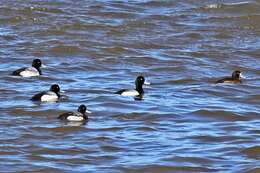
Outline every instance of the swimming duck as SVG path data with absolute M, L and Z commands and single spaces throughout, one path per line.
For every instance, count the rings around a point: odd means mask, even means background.
M 55 84 L 50 87 L 49 91 L 44 91 L 37 94 L 32 97 L 31 100 L 34 101 L 50 102 L 55 102 L 59 100 L 60 96 L 60 89 L 59 85 Z
M 123 96 L 142 96 L 144 93 L 143 86 L 144 84 L 148 85 L 151 83 L 146 82 L 144 77 L 142 76 L 138 76 L 135 81 L 136 88 L 132 90 L 124 89 L 118 90 L 120 91 L 115 92 L 115 94 L 119 94 Z
M 87 121 L 88 119 L 88 115 L 87 117 L 86 113 L 90 113 L 92 112 L 88 110 L 86 106 L 82 104 L 82 105 L 79 106 L 77 112 L 67 112 L 59 115 L 58 119 L 63 120 L 72 121 L 76 122 L 74 121 Z
M 242 72 L 238 70 L 237 70 L 233 72 L 231 77 L 226 77 L 215 82 L 218 83 L 242 83 L 242 79 L 245 78 L 242 74 Z
M 30 77 L 42 75 L 42 73 L 40 69 L 40 68 L 42 64 L 41 60 L 39 59 L 34 59 L 32 63 L 32 67 L 29 67 L 21 68 L 13 72 L 12 75 L 26 77 Z

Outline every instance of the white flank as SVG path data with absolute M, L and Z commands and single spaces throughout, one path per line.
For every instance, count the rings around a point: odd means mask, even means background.
M 52 92 L 48 92 L 41 97 L 41 101 L 46 102 L 54 102 L 58 101 L 58 95 L 57 97 L 56 93 Z
M 33 67 L 29 67 L 31 68 L 28 68 L 25 70 L 21 72 L 20 71 L 20 75 L 23 77 L 27 77 L 38 76 L 40 75 L 37 69 Z
M 66 124 L 66 125 L 74 127 L 78 126 L 82 126 L 84 123 L 84 121 L 68 121 Z
M 125 96 L 137 96 L 140 94 L 135 90 L 127 90 L 129 91 L 125 91 L 120 95 Z
M 82 121 L 85 119 L 81 116 L 77 116 L 74 115 L 67 117 L 67 120 L 70 121 Z

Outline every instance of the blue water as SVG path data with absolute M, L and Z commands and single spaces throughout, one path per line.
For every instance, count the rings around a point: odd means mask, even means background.
M 0 108 L 0 168 L 1 172 L 155 172 L 259 172 L 260 149 L 259 144 L 260 135 L 259 106 L 260 63 L 259 56 L 260 4 L 256 1 L 179 1 L 72 1 L 68 0 L 56 1 L 31 1 L 1 0 L 0 5 Z M 113 93 L 122 88 L 134 88 L 134 80 L 139 75 L 143 75 L 152 84 L 144 88 L 145 92 L 143 100 L 137 101 L 130 97 L 122 97 Z M 56 82 L 65 93 L 61 101 L 54 103 L 37 103 L 30 101 L 31 96 L 47 89 Z M 58 115 L 67 111 L 76 111 L 80 104 L 85 104 L 92 112 L 87 123 L 70 123 L 58 121 Z M 42 69 L 43 75 L 39 77 L 25 78 L 9 76 L 11 72 L 21 67 L 29 66 L 34 58 L 40 58 L 46 67 Z M 215 84 L 215 81 L 225 76 L 230 76 L 233 70 L 239 69 L 247 78 L 240 84 Z

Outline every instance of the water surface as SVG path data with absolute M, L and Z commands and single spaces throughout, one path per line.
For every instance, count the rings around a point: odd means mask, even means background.
M 134 1 L 81 1 L 65 0 L 45 1 L 41 0 L 33 1 L 0 0 L 0 92 L 1 111 L 0 122 L 0 170 L 6 172 L 160 172 L 260 172 L 260 122 L 259 118 L 260 102 L 259 86 L 260 82 L 260 36 L 260 3 L 255 0 L 244 1 L 240 0 L 218 1 L 202 0 L 174 1 L 154 1 L 150 0 Z M 136 101 L 131 98 L 118 96 L 112 93 L 122 88 L 133 88 L 136 75 L 143 75 L 153 84 L 145 89 L 145 95 L 143 101 Z M 54 83 L 58 83 L 67 97 L 60 102 L 38 104 L 30 101 L 31 96 L 39 91 L 46 90 Z M 92 112 L 89 122 L 85 124 L 66 123 L 58 121 L 56 117 L 63 112 L 76 109 L 81 104 L 86 104 Z M 13 77 L 9 75 L 15 69 L 30 65 L 33 58 L 40 58 L 47 67 L 43 69 L 43 76 L 34 78 L 25 78 Z M 235 85 L 215 85 L 214 81 L 223 76 L 228 76 L 236 69 L 243 71 L 247 78 L 243 84 Z

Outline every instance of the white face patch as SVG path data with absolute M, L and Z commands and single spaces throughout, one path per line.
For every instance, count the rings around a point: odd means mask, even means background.
M 70 121 L 82 121 L 85 119 L 81 116 L 72 115 L 72 116 L 67 117 L 67 120 Z
M 140 93 L 135 90 L 128 90 L 130 91 L 125 91 L 120 95 L 125 96 L 138 96 L 139 94 Z
M 21 72 L 20 71 L 20 75 L 23 77 L 27 77 L 38 76 L 40 75 L 37 69 L 33 67 L 30 67 L 25 70 Z
M 51 92 L 50 91 L 48 92 L 41 97 L 41 101 L 44 102 L 54 102 L 58 101 L 58 96 L 55 94 L 57 93 Z

